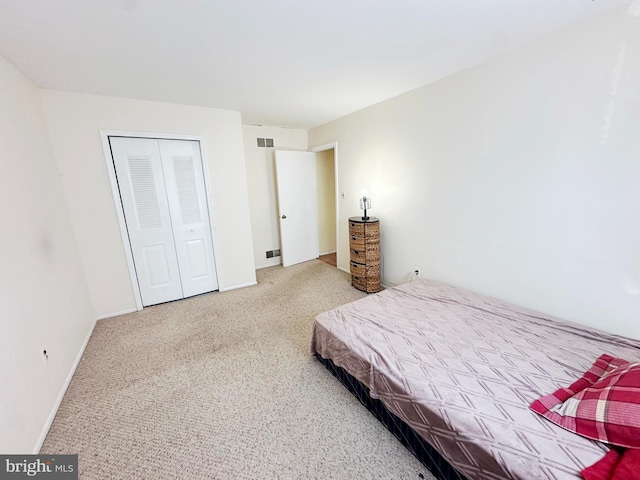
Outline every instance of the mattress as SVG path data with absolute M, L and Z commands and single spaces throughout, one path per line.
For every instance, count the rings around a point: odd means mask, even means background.
M 577 479 L 582 469 L 596 462 L 609 450 L 606 446 L 566 431 L 528 410 L 531 401 L 576 381 L 602 353 L 640 362 L 640 341 L 609 334 L 564 321 L 494 299 L 433 281 L 416 279 L 411 282 L 321 314 L 316 318 L 311 341 L 311 353 L 331 360 L 367 387 L 372 398 L 378 399 L 393 413 L 436 449 L 454 468 L 471 480 L 480 479 Z

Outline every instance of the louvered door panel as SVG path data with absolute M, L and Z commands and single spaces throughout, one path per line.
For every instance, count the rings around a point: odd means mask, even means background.
M 218 286 L 213 254 L 213 245 L 209 220 L 206 192 L 199 143 L 195 141 L 177 140 L 159 140 L 165 182 L 173 226 L 173 231 L 183 291 L 186 297 L 216 290 Z
M 133 138 L 110 137 L 110 141 L 120 194 L 121 198 L 143 305 L 147 306 L 182 298 L 183 294 L 164 179 L 163 167 L 157 140 Z
M 151 228 L 161 228 L 161 221 L 156 188 L 151 161 L 151 157 L 127 157 L 127 161 L 129 172 L 129 177 L 134 198 L 135 209 L 138 228 L 142 229 Z
M 197 224 L 202 223 L 199 201 L 198 191 L 196 182 L 193 157 L 176 156 L 172 157 L 175 174 L 176 190 L 180 207 L 181 220 L 183 224 Z

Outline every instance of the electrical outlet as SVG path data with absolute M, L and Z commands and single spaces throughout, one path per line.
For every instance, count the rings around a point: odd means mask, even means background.
M 49 353 L 47 349 L 48 348 L 43 348 L 42 351 L 42 355 L 44 364 L 46 365 L 48 361 L 49 357 Z

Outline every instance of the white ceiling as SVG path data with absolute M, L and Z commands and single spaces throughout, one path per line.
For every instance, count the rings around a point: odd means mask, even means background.
M 627 0 L 209 0 L 0 0 L 0 54 L 39 86 L 45 88 L 230 109 L 242 112 L 243 122 L 304 128 L 318 125 L 415 88 L 530 42 L 568 25 L 629 3 Z

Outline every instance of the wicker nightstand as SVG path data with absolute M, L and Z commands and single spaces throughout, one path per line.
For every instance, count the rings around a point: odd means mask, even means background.
M 370 293 L 381 291 L 380 229 L 380 221 L 375 217 L 368 217 L 367 221 L 359 217 L 349 217 L 350 266 L 350 270 L 352 277 L 352 285 L 358 289 Z

